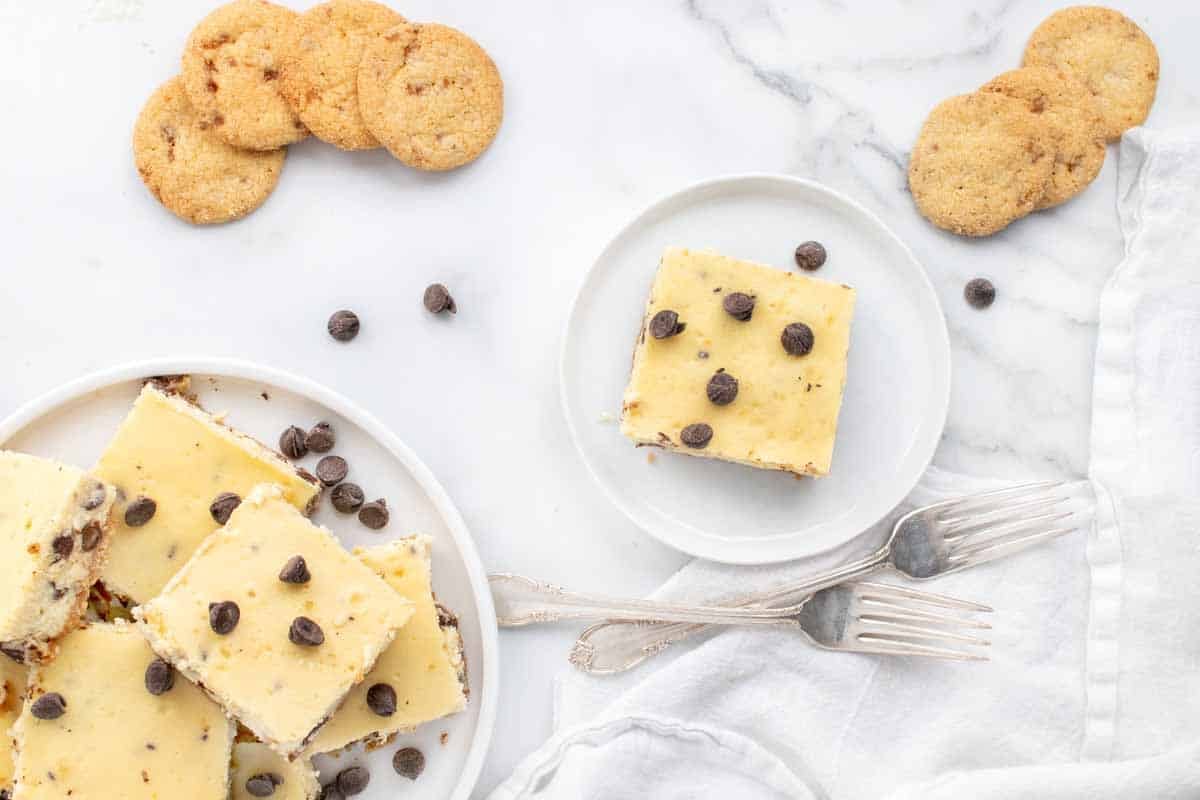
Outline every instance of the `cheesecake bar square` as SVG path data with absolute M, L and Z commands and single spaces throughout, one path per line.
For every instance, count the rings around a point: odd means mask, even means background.
M 27 684 L 27 668 L 7 658 L 0 657 L 0 797 L 5 790 L 11 794 L 14 775 L 14 748 L 10 730 L 20 713 Z
M 110 512 L 117 492 L 110 486 L 76 468 L 51 460 L 9 451 L 0 451 L 0 651 L 15 660 L 44 660 L 52 655 L 54 642 L 74 627 L 86 606 L 88 592 L 104 564 L 110 541 Z
M 56 660 L 33 668 L 23 710 L 13 729 L 17 747 L 15 800 L 157 800 L 163 798 L 187 798 L 191 800 L 227 800 L 229 788 L 229 764 L 235 729 L 217 706 L 196 687 L 167 671 L 158 673 L 165 680 L 149 681 L 146 675 L 157 658 L 133 626 L 120 622 L 94 624 L 65 636 Z
M 653 445 L 687 454 L 810 476 L 825 476 L 830 470 L 845 380 L 855 293 L 851 287 L 708 252 L 669 247 L 661 258 L 635 349 L 632 372 L 622 402 L 621 431 L 638 445 Z
M 432 538 L 419 534 L 376 547 L 355 549 L 353 554 L 391 586 L 393 590 L 413 604 L 414 615 L 382 655 L 364 681 L 353 689 L 343 704 L 307 747 L 310 753 L 330 752 L 361 740 L 379 746 L 398 733 L 411 730 L 424 723 L 461 711 L 467 704 L 465 661 L 456 619 L 436 603 L 432 588 Z
M 153 382 L 147 383 L 95 467 L 97 476 L 121 489 L 123 499 L 117 504 L 110 558 L 102 577 L 108 591 L 135 602 L 143 602 L 157 595 L 173 575 L 184 565 L 203 539 L 222 524 L 212 506 L 217 497 L 229 493 L 241 498 L 260 482 L 280 485 L 288 501 L 303 510 L 315 499 L 320 489 L 314 477 L 303 473 L 255 439 L 231 429 L 177 392 L 168 392 Z
M 320 792 L 319 781 L 311 763 L 305 759 L 290 761 L 259 742 L 240 742 L 234 745 L 231 772 L 230 800 L 252 800 L 256 798 L 269 797 L 273 800 L 314 800 Z
M 281 486 L 257 486 L 234 511 L 225 526 L 208 537 L 159 595 L 132 612 L 154 650 L 191 680 L 203 686 L 218 703 L 272 749 L 289 758 L 299 753 L 337 709 L 353 686 L 362 681 L 414 612 L 411 604 L 393 590 L 378 575 L 344 549 L 329 532 L 312 524 L 289 502 Z

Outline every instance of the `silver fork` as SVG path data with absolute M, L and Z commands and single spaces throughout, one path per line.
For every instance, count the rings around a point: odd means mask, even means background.
M 770 608 L 794 606 L 813 592 L 889 568 L 917 581 L 937 577 L 1006 556 L 1076 529 L 1075 512 L 1067 508 L 1070 501 L 1091 488 L 1087 482 L 1043 482 L 1016 486 L 934 504 L 910 512 L 897 521 L 886 544 L 866 557 L 792 585 L 724 600 L 721 604 L 736 607 L 760 606 Z M 624 671 L 667 649 L 671 645 L 708 628 L 701 624 L 614 621 L 593 625 L 581 634 L 573 651 L 587 655 L 572 662 L 592 674 L 610 674 Z
M 987 606 L 898 586 L 861 582 L 846 583 L 815 593 L 797 605 L 778 609 L 709 607 L 624 600 L 572 593 L 522 576 L 499 574 L 489 576 L 500 624 L 507 627 L 570 619 L 640 615 L 652 604 L 654 617 L 692 623 L 734 625 L 763 625 L 793 628 L 821 648 L 867 653 L 932 657 L 957 661 L 986 660 L 985 650 L 991 642 L 967 631 L 987 630 L 991 626 L 969 615 L 992 612 Z M 589 671 L 594 654 L 589 644 L 578 642 L 569 657 L 572 664 Z

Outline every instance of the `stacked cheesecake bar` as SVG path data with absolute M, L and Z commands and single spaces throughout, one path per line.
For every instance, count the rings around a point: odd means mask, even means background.
M 455 619 L 434 603 L 430 571 L 431 540 L 421 535 L 353 554 L 308 518 L 320 494 L 319 482 L 255 440 L 220 423 L 185 396 L 187 382 L 167 384 L 147 382 L 92 473 L 23 454 L 0 451 L 0 641 L 8 658 L 0 658 L 0 798 L 15 800 L 118 798 L 315 798 L 321 790 L 310 757 L 361 741 L 382 744 L 399 732 L 463 709 L 467 683 Z

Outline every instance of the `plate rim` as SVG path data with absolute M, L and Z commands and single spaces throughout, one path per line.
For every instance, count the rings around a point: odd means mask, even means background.
M 948 417 L 953 381 L 953 366 L 948 324 L 937 292 L 924 266 L 907 244 L 875 213 L 847 195 L 818 181 L 788 174 L 767 172 L 745 172 L 724 174 L 696 181 L 659 196 L 636 212 L 608 239 L 576 285 L 560 341 L 558 365 L 559 401 L 572 444 L 592 479 L 609 501 L 647 535 L 684 554 L 721 563 L 739 565 L 763 565 L 822 556 L 857 539 L 880 520 L 840 542 L 818 547 L 782 548 L 773 554 L 741 553 L 739 544 L 707 542 L 698 547 L 690 540 L 655 528 L 649 519 L 638 513 L 600 475 L 588 455 L 572 415 L 567 385 L 568 351 L 584 291 L 601 265 L 621 242 L 654 215 L 685 196 L 710 190 L 723 184 L 728 188 L 744 183 L 763 181 L 787 184 L 823 194 L 863 217 L 904 254 L 916 271 L 933 305 L 939 325 L 935 325 L 938 346 L 937 360 L 945 364 L 939 376 L 944 382 L 936 411 L 936 435 L 930 437 L 918 459 L 921 468 L 908 480 L 903 481 L 906 491 L 895 501 L 899 503 L 911 492 L 931 463 L 944 432 Z M 883 512 L 878 519 L 885 518 L 890 509 Z
M 119 383 L 155 375 L 182 374 L 212 375 L 269 383 L 321 404 L 356 424 L 399 460 L 430 499 L 449 530 L 466 568 L 480 621 L 483 687 L 477 726 L 462 770 L 450 796 L 451 800 L 466 800 L 478 784 L 492 738 L 498 713 L 499 669 L 498 623 L 483 564 L 463 517 L 439 481 L 413 450 L 373 414 L 345 396 L 312 379 L 285 370 L 242 359 L 213 356 L 183 356 L 140 359 L 93 371 L 52 388 L 24 403 L 0 421 L 0 447 L 37 420 L 67 404 Z

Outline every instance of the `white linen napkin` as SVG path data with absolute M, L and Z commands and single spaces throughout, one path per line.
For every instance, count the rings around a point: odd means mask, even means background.
M 677 647 L 642 668 L 608 679 L 566 672 L 557 686 L 557 733 L 490 796 L 494 800 L 525 798 L 879 798 L 1195 798 L 1200 794 L 1200 544 L 1200 130 L 1159 133 L 1139 130 L 1125 136 L 1120 153 L 1118 200 L 1127 253 L 1103 293 L 1095 381 L 1090 488 L 1079 495 L 1084 520 L 1078 532 L 1004 560 L 922 586 L 994 605 L 993 660 L 984 664 L 952 664 L 818 651 L 786 631 L 737 629 Z M 890 519 L 867 538 L 819 561 L 749 569 L 693 561 L 655 595 L 696 600 L 719 598 L 712 587 L 762 588 L 818 569 L 879 541 Z M 991 487 L 993 483 L 931 469 L 908 502 L 915 505 Z

